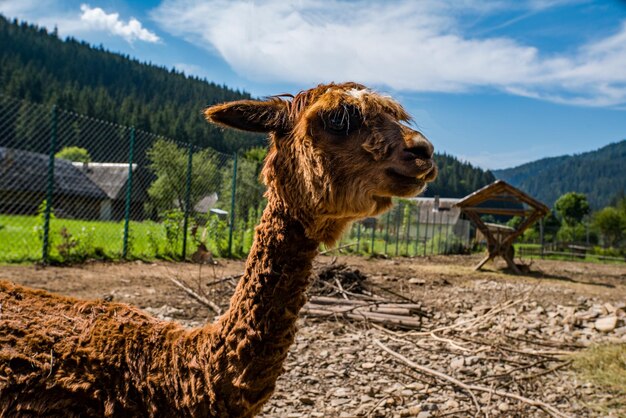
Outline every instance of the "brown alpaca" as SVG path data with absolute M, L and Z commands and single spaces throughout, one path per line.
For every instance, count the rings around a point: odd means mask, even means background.
M 4 283 L 0 284 L 0 417 L 86 417 L 105 416 L 128 417 L 249 417 L 257 414 L 273 392 L 289 348 L 295 338 L 297 314 L 305 302 L 305 292 L 310 281 L 311 264 L 320 243 L 332 244 L 354 219 L 380 214 L 391 206 L 391 196 L 414 196 L 436 177 L 432 146 L 421 134 L 404 125 L 410 118 L 398 103 L 354 83 L 321 85 L 289 99 L 277 97 L 264 101 L 247 100 L 209 107 L 205 114 L 209 121 L 243 130 L 269 133 L 271 142 L 262 175 L 267 187 L 267 202 L 245 270 L 226 313 L 217 322 L 189 331 L 174 323 L 163 322 L 127 305 L 97 301 L 83 301 Z

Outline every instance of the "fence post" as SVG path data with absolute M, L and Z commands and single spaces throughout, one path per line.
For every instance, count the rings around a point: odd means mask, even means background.
M 396 239 L 395 252 L 395 256 L 397 257 L 399 253 L 399 238 L 400 234 L 399 233 L 403 218 L 403 210 L 402 212 L 403 207 L 402 203 L 399 203 L 397 207 L 397 211 L 396 228 Z
M 419 235 L 420 231 L 421 213 L 421 205 L 416 205 L 417 210 L 416 229 L 416 234 L 415 247 L 414 254 L 415 258 L 418 254 L 419 248 L 419 243 L 420 239 Z
M 371 244 L 371 255 L 374 255 L 375 253 L 375 248 L 374 250 L 375 242 L 375 234 L 377 223 L 377 218 L 374 218 L 374 222 L 372 227 Z
M 430 237 L 430 255 L 435 255 L 435 228 L 438 226 L 434 224 L 437 222 L 437 212 L 433 212 L 433 224 L 432 237 Z
M 543 261 L 543 247 L 545 244 L 545 242 L 543 240 L 543 219 L 542 217 L 539 221 L 539 242 L 541 245 L 541 258 Z
M 49 150 L 49 157 L 47 179 L 47 183 L 46 204 L 44 210 L 44 220 L 42 246 L 42 261 L 45 265 L 48 263 L 49 253 L 49 233 L 54 187 L 54 173 L 55 157 L 54 157 L 57 141 L 57 108 L 54 104 L 51 109 L 51 132 Z
M 424 242 L 423 255 L 425 258 L 426 254 L 427 247 L 428 233 L 429 219 L 430 211 L 427 206 L 426 217 L 426 223 L 424 229 L 425 235 Z
M 445 243 L 445 254 L 447 255 L 449 252 L 449 247 L 448 245 L 449 237 L 450 221 L 449 212 L 446 212 L 446 224 Z
M 438 233 L 438 240 L 439 240 L 437 244 L 437 253 L 438 255 L 441 254 L 441 249 L 442 231 L 443 213 L 441 212 L 439 212 L 439 216 Z
M 126 259 L 128 254 L 129 224 L 131 201 L 132 188 L 133 170 L 134 150 L 135 144 L 135 128 L 131 126 L 130 131 L 129 160 L 128 177 L 126 190 L 125 213 L 124 224 L 123 247 L 123 258 Z
M 236 193 L 237 168 L 238 157 L 237 153 L 234 154 L 233 173 L 232 182 L 231 197 L 230 220 L 229 230 L 228 251 L 228 257 L 232 257 L 232 242 L 234 225 L 235 217 L 235 205 L 236 201 L 235 197 Z
M 388 245 L 389 237 L 389 227 L 391 211 L 389 211 L 387 212 L 386 221 L 386 227 L 385 238 L 384 251 L 385 257 L 387 254 Z
M 407 258 L 408 257 L 410 256 L 410 250 L 409 250 L 411 238 L 410 234 L 411 224 L 411 212 L 413 205 L 409 202 L 407 205 L 408 212 L 407 217 L 407 223 L 405 236 L 406 246 L 405 254 Z
M 185 260 L 186 256 L 187 238 L 189 217 L 191 210 L 190 206 L 191 196 L 192 170 L 193 144 L 189 143 L 187 167 L 186 189 L 185 204 L 185 209 L 183 227 L 182 259 Z

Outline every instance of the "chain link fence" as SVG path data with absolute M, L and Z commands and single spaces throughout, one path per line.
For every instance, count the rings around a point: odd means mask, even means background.
M 193 259 L 200 262 L 210 254 L 222 257 L 244 257 L 250 249 L 257 224 L 264 206 L 264 187 L 258 180 L 264 156 L 260 150 L 248 151 L 245 156 L 229 155 L 133 128 L 96 119 L 55 107 L 48 107 L 0 95 L 0 262 L 79 262 L 89 259 Z M 339 246 L 354 253 L 414 256 L 465 251 L 469 245 L 469 222 L 459 219 L 458 210 L 436 208 L 425 199 L 401 200 L 385 215 L 356 223 L 344 236 Z

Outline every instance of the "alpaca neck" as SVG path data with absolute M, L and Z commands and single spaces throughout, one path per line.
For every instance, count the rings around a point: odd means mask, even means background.
M 251 411 L 256 411 L 273 392 L 276 380 L 282 372 L 282 365 L 295 336 L 298 313 L 306 301 L 305 292 L 310 282 L 312 261 L 316 254 L 319 242 L 306 237 L 302 224 L 287 213 L 281 204 L 270 201 L 256 230 L 256 237 L 247 260 L 245 271 L 231 300 L 230 308 L 218 321 L 211 358 L 213 376 L 220 376 L 220 384 L 216 389 L 226 398 L 237 395 L 246 402 L 230 403 L 238 408 L 246 403 Z M 230 411 L 234 414 L 248 415 L 240 411 Z

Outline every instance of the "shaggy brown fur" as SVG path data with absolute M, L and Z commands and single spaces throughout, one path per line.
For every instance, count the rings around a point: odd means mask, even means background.
M 176 324 L 160 321 L 128 305 L 98 301 L 87 302 L 0 282 L 0 417 L 101 417 L 247 417 L 255 415 L 271 395 L 295 334 L 297 314 L 305 302 L 304 293 L 309 284 L 311 264 L 320 242 L 333 243 L 348 224 L 357 218 L 379 214 L 391 206 L 391 196 L 409 196 L 417 193 L 436 176 L 431 144 L 420 134 L 403 124 L 410 119 L 400 105 L 355 83 L 322 85 L 289 99 L 273 98 L 266 101 L 242 101 L 215 106 L 206 110 L 207 119 L 218 124 L 251 131 L 270 132 L 271 144 L 262 175 L 268 187 L 268 201 L 244 273 L 231 301 L 231 308 L 215 323 L 189 331 Z

